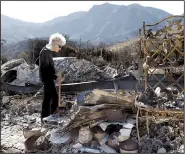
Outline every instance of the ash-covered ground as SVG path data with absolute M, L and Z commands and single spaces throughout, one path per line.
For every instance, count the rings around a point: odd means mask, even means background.
M 1 152 L 10 153 L 19 153 L 30 152 L 26 149 L 24 144 L 26 140 L 23 133 L 26 130 L 37 129 L 41 128 L 40 118 L 41 104 L 42 100 L 42 96 L 40 95 L 30 101 L 28 101 L 32 96 L 15 95 L 13 96 L 2 96 L 2 103 L 1 114 L 2 118 L 1 123 Z M 152 122 L 150 124 L 150 133 L 151 134 L 147 135 L 146 122 L 145 120 L 140 120 L 139 125 L 141 144 L 138 152 L 145 153 L 160 153 L 160 149 L 162 152 L 175 153 L 184 153 L 184 121 L 175 121 L 162 122 L 157 124 Z M 61 152 L 65 153 L 68 152 L 79 153 L 88 152 L 97 153 L 97 141 L 93 139 L 87 144 L 83 145 L 83 147 L 78 148 L 73 145 L 79 145 L 78 140 L 70 140 L 70 142 L 65 142 L 65 144 L 61 144 L 59 139 L 58 143 L 50 141 L 47 141 L 45 148 L 37 149 L 32 149 L 31 152 L 48 152 L 48 153 Z M 138 143 L 137 131 L 134 123 L 130 134 L 130 138 L 137 143 Z M 62 95 L 63 102 L 70 101 L 74 101 L 76 98 L 76 94 L 70 95 Z M 53 132 L 54 135 L 55 130 L 60 129 L 60 126 L 49 126 L 49 123 L 46 128 Z M 106 130 L 102 132 L 109 136 L 111 131 Z M 112 125 L 112 131 L 118 131 Z M 78 130 L 75 135 L 79 137 Z M 66 111 L 65 110 L 66 114 L 70 111 Z

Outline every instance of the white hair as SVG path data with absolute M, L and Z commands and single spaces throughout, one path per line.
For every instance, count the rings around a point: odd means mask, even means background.
M 50 48 L 58 46 L 62 46 L 66 45 L 66 41 L 65 37 L 61 34 L 60 33 L 56 33 L 51 35 L 49 40 L 49 44 L 47 44 L 47 48 L 52 49 Z

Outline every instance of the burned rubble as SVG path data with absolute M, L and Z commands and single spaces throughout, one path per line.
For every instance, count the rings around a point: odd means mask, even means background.
M 126 153 L 130 152 L 137 153 L 162 153 L 166 152 L 173 153 L 179 153 L 184 152 L 184 133 L 183 135 L 184 125 L 182 119 L 177 122 L 172 122 L 164 119 L 157 121 L 150 120 L 150 125 L 146 127 L 146 119 L 141 117 L 137 122 L 137 115 L 136 114 L 138 104 L 142 107 L 152 109 L 152 108 L 165 109 L 183 110 L 184 106 L 184 95 L 179 92 L 175 87 L 167 87 L 165 90 L 158 87 L 155 89 L 148 89 L 144 92 L 138 94 L 134 91 L 130 91 L 118 89 L 110 90 L 101 90 L 97 89 L 90 91 L 71 93 L 62 93 L 61 98 L 61 103 L 65 105 L 57 111 L 57 113 L 48 117 L 44 118 L 45 125 L 41 128 L 40 117 L 42 95 L 38 94 L 33 97 L 33 95 L 28 96 L 22 95 L 6 96 L 6 93 L 2 92 L 2 105 L 1 112 L 2 118 L 1 127 L 2 131 L 1 136 L 2 140 L 1 151 L 6 153 L 11 152 L 34 152 L 53 153 L 57 152 L 66 153 Z M 66 63 L 62 62 L 55 66 L 59 68 L 67 67 L 63 65 L 68 63 L 68 70 L 71 66 L 71 77 L 79 78 L 80 76 L 75 76 L 75 70 L 80 69 L 84 70 L 81 80 L 85 80 L 83 76 L 86 72 L 91 71 L 97 68 L 96 66 L 92 66 L 90 69 L 82 65 L 86 65 L 86 60 L 80 63 L 73 58 L 68 58 Z M 37 67 L 32 68 L 23 61 L 16 61 L 15 67 L 11 65 L 11 68 L 17 71 L 16 78 L 11 84 L 21 83 L 17 79 L 23 81 L 27 81 L 26 75 L 22 76 L 20 75 L 26 72 L 28 77 L 30 72 L 34 72 Z M 104 69 L 104 77 L 109 78 L 114 78 L 117 74 L 116 70 L 112 69 L 110 66 Z M 11 69 L 5 69 L 4 70 L 3 74 L 7 76 L 6 71 Z M 66 79 L 72 80 L 70 82 L 75 81 L 68 76 Z M 137 123 L 140 124 L 139 125 L 137 130 Z M 138 136 L 138 130 L 139 128 L 139 139 Z M 65 72 L 65 68 L 61 71 Z M 106 71 L 109 76 L 106 76 Z M 149 128 L 149 135 L 147 132 Z M 26 69 L 21 69 L 25 67 Z
M 31 129 L 35 130 L 35 129 L 39 130 L 41 127 L 40 115 L 41 107 L 42 96 L 40 95 L 35 96 L 37 97 L 30 96 L 20 95 L 6 96 L 4 93 L 2 96 L 1 119 L 1 152 L 12 153 L 18 152 L 19 153 L 23 153 L 25 152 L 25 148 L 24 144 L 25 138 L 29 135 L 25 135 L 28 129 L 29 130 Z M 69 95 L 63 94 L 62 95 L 62 101 L 66 102 L 75 100 L 75 98 L 74 94 Z
M 37 152 L 52 153 L 56 152 L 67 153 L 69 152 L 74 153 L 118 153 L 138 152 L 143 153 L 158 153 L 162 152 L 179 153 L 183 152 L 184 145 L 183 141 L 185 136 L 183 132 L 184 128 L 183 120 L 175 123 L 169 121 L 158 123 L 151 121 L 150 126 L 150 133 L 147 135 L 145 120 L 140 120 L 139 126 L 140 134 L 140 145 L 138 139 L 136 125 L 136 111 L 133 104 L 134 100 L 133 94 L 117 92 L 116 94 L 114 90 L 99 90 L 97 89 L 83 95 L 78 93 L 72 94 L 61 94 L 61 102 L 66 105 L 55 114 L 45 118 L 45 124 L 41 129 L 40 122 L 40 113 L 39 115 L 41 104 L 41 97 L 39 94 L 37 97 L 30 101 L 30 97 L 28 98 L 18 96 L 4 96 L 1 113 L 3 115 L 2 120 L 2 131 L 1 135 L 2 141 L 2 152 Z
M 56 70 L 57 73 L 62 71 L 63 79 L 63 83 L 74 83 L 90 81 L 105 80 L 113 79 L 114 77 L 118 75 L 117 70 L 108 66 L 103 69 L 105 70 L 102 70 L 98 67 L 92 63 L 84 59 L 81 60 L 74 57 L 60 57 L 58 58 L 53 58 Z M 17 59 L 9 61 L 1 66 L 2 73 L 1 76 L 3 82 L 7 82 L 7 81 L 13 85 L 24 86 L 28 83 L 30 84 L 37 85 L 41 84 L 40 80 L 39 79 L 39 73 L 38 66 L 36 65 L 29 65 L 23 60 L 25 59 Z
M 141 153 L 180 153 L 184 152 L 182 150 L 184 147 L 184 122 L 182 121 L 177 121 L 175 122 L 171 121 L 159 123 L 152 122 L 150 126 L 150 131 L 149 135 L 146 135 L 147 128 L 146 127 L 145 122 L 143 119 L 140 124 L 143 127 L 140 127 L 141 143 Z M 131 139 L 132 137 L 134 141 L 135 140 L 135 136 L 136 130 L 133 130 L 133 134 L 131 134 Z M 160 152 L 158 151 L 163 150 L 163 152 Z
M 169 109 L 184 110 L 184 94 L 181 93 L 178 89 L 174 87 L 170 87 L 164 88 L 157 87 L 154 91 L 152 88 L 148 88 L 145 92 L 139 94 L 137 98 L 137 103 L 144 106 L 163 109 Z
M 62 93 L 61 98 L 61 103 L 65 105 L 57 111 L 57 113 L 48 117 L 44 118 L 45 125 L 41 128 L 40 117 L 42 95 L 39 94 L 33 97 L 33 95 L 28 96 L 22 95 L 6 96 L 6 94 L 2 92 L 2 105 L 1 112 L 2 118 L 1 127 L 2 131 L 1 136 L 2 140 L 1 151 L 6 153 L 13 152 L 32 152 L 53 153 L 57 152 L 66 153 L 126 153 L 130 152 L 135 153 L 162 153 L 166 152 L 173 153 L 180 153 L 184 152 L 184 121 L 181 119 L 175 122 L 171 122 L 171 120 L 164 117 L 157 120 L 150 120 L 149 125 L 146 125 L 146 118 L 141 117 L 137 121 L 137 107 L 139 106 L 148 109 L 164 109 L 183 110 L 184 106 L 184 95 L 179 92 L 175 87 L 167 87 L 165 90 L 158 87 L 155 90 L 148 88 L 145 92 L 137 94 L 135 91 L 130 91 L 118 89 L 110 90 L 101 90 L 97 89 L 90 91 L 71 93 Z M 103 71 L 110 73 L 109 77 L 114 78 L 117 73 L 114 69 L 108 67 Z M 17 71 L 17 77 L 19 77 L 21 73 L 23 71 Z M 24 64 L 19 64 L 18 67 L 22 68 Z M 76 62 L 75 66 L 81 65 Z M 137 129 L 137 123 L 139 124 Z

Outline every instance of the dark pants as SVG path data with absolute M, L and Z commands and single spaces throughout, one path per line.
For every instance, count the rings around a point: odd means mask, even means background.
M 44 98 L 42 104 L 41 119 L 42 121 L 42 118 L 49 116 L 49 115 L 54 113 L 56 110 L 58 106 L 58 96 L 55 85 L 54 81 L 49 81 L 45 83 L 44 84 Z

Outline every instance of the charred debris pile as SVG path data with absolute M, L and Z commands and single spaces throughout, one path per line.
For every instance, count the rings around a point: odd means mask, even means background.
M 59 152 L 66 153 L 70 152 L 75 153 L 126 153 L 130 152 L 153 153 L 163 153 L 168 152 L 175 153 L 184 151 L 184 124 L 183 117 L 184 101 L 184 96 L 176 87 L 167 87 L 165 90 L 158 87 L 154 90 L 149 88 L 145 91 L 141 93 L 139 92 L 117 89 L 113 90 L 103 90 L 97 89 L 83 92 L 69 93 L 63 93 L 61 96 L 61 103 L 64 106 L 58 110 L 56 114 L 49 116 L 44 119 L 45 123 L 43 127 L 40 126 L 40 121 L 41 95 L 29 96 L 24 96 L 23 103 L 19 103 L 17 100 L 20 95 L 3 97 L 3 103 L 1 112 L 3 115 L 2 123 L 6 127 L 11 127 L 20 123 L 22 131 L 19 138 L 23 143 L 21 147 L 17 146 L 24 152 L 46 152 L 50 153 Z M 18 86 L 21 86 L 19 81 L 23 81 L 24 85 L 30 72 L 24 60 L 18 60 L 12 65 L 11 61 L 5 65 L 2 71 L 2 77 L 8 76 L 10 77 L 15 70 L 14 78 L 11 84 L 19 83 Z M 72 67 L 79 68 L 84 66 L 76 64 L 80 63 L 74 59 L 68 58 L 66 60 L 56 59 L 55 63 L 62 66 L 66 64 Z M 106 72 L 108 72 L 108 78 L 114 78 L 117 72 L 109 66 L 109 69 L 105 69 L 103 73 L 92 72 L 95 74 L 106 76 Z M 6 146 L 13 140 L 7 142 L 3 138 L 3 145 Z M 37 75 L 29 80 L 34 79 L 33 81 L 37 81 Z M 99 70 L 93 64 L 91 69 Z M 3 129 L 3 136 L 8 134 L 4 131 L 7 129 Z M 87 63 L 84 59 L 83 63 Z M 21 76 L 24 72 L 25 76 Z M 15 132 L 12 136 L 16 136 Z M 13 72 L 7 73 L 11 70 Z
M 37 126 L 24 128 L 23 131 L 25 152 L 45 152 L 52 153 L 56 152 L 67 153 L 69 152 L 74 153 L 120 153 L 136 152 L 147 153 L 162 153 L 166 152 L 175 153 L 180 153 L 184 151 L 184 121 L 180 119 L 184 115 L 180 115 L 179 120 L 174 121 L 170 119 L 168 115 L 164 115 L 160 117 L 156 117 L 156 119 L 150 119 L 147 125 L 147 117 L 142 116 L 142 109 L 138 115 L 138 107 L 133 103 L 138 101 L 135 100 L 134 92 L 129 91 L 118 90 L 116 94 L 114 90 L 102 90 L 94 89 L 96 90 L 73 94 L 66 94 L 61 96 L 61 102 L 63 105 L 57 112 L 57 113 L 48 117 L 44 118 L 44 123 L 43 127 Z M 147 116 L 150 117 L 150 112 Z
M 130 152 L 153 153 L 163 153 L 168 152 L 175 153 L 184 151 L 184 124 L 183 117 L 184 101 L 184 96 L 177 88 L 173 87 L 162 88 L 158 87 L 155 89 L 148 88 L 145 92 L 139 92 L 116 89 L 114 90 L 104 90 L 96 89 L 92 91 L 87 91 L 80 93 L 66 93 L 61 95 L 61 103 L 64 106 L 58 110 L 56 114 L 45 118 L 45 124 L 41 129 L 39 116 L 41 104 L 41 95 L 30 96 L 30 99 L 22 97 L 23 103 L 18 103 L 16 96 L 3 96 L 3 104 L 1 112 L 4 116 L 2 121 L 4 125 L 11 127 L 21 122 L 22 128 L 21 138 L 23 142 L 22 152 L 59 152 L 66 153 L 70 152 L 75 153 L 126 153 Z M 96 80 L 101 78 L 106 79 L 111 79 L 118 75 L 116 69 L 109 67 L 103 70 L 85 60 L 80 60 L 69 58 L 55 58 L 56 68 L 64 68 L 58 72 L 63 71 L 66 76 L 66 83 L 68 78 L 72 81 L 83 80 L 85 75 L 89 78 Z M 34 85 L 39 83 L 38 72 L 37 67 L 30 68 L 23 59 L 19 59 L 4 64 L 1 75 L 2 79 L 9 79 L 8 83 L 19 87 L 24 86 L 28 81 Z M 72 71 L 66 75 L 65 67 Z M 3 144 L 7 145 L 7 141 L 3 139 Z M 86 69 L 87 64 L 91 66 Z M 31 114 L 32 118 L 29 117 Z

